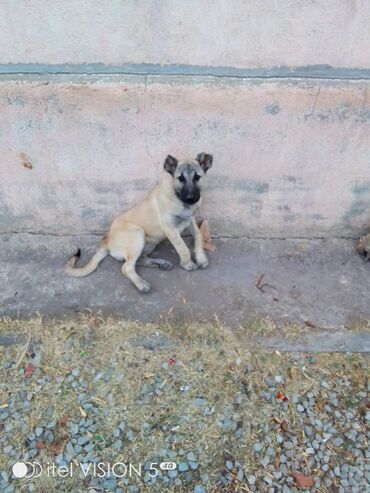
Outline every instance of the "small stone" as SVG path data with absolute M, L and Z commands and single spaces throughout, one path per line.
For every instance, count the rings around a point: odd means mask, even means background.
M 272 457 L 276 456 L 275 455 L 275 451 L 272 447 L 268 447 L 266 451 L 266 454 Z
M 307 426 L 306 425 L 304 429 L 306 436 L 310 437 L 308 436 L 312 436 L 313 431 L 312 428 L 313 427 Z
M 201 485 L 196 485 L 194 488 L 193 493 L 206 493 L 206 492 L 205 488 Z
M 254 444 L 253 448 L 256 453 L 262 452 L 261 451 L 263 447 L 263 444 L 259 442 L 258 442 Z
M 126 437 L 129 441 L 133 441 L 134 439 L 134 432 L 133 434 L 132 430 L 128 430 L 126 433 Z
M 194 399 L 193 400 L 192 405 L 195 407 L 201 407 L 205 405 L 206 403 L 205 399 L 201 398 L 196 398 Z
M 1 472 L 1 477 L 5 483 L 8 483 L 9 482 L 9 478 L 7 473 L 4 471 Z
M 344 442 L 343 441 L 340 437 L 338 437 L 333 440 L 333 445 L 336 447 L 340 447 L 342 446 Z
M 300 404 L 298 404 L 297 407 L 297 411 L 301 413 L 303 413 L 305 411 L 304 407 Z
M 87 453 L 91 452 L 94 448 L 94 444 L 92 443 L 87 444 L 84 448 L 84 449 Z
M 188 471 L 187 470 L 184 474 L 185 481 L 190 484 L 191 482 L 192 484 L 193 478 L 192 472 Z
M 79 428 L 77 424 L 76 423 L 72 423 L 71 425 L 71 429 L 72 435 L 77 435 L 79 430 Z
M 40 427 L 37 427 L 35 431 L 36 436 L 39 437 L 42 435 L 43 431 L 44 430 Z
M 84 436 L 79 438 L 77 443 L 82 446 L 86 444 L 90 439 L 86 436 Z
M 253 475 L 249 475 L 247 478 L 247 480 L 250 485 L 254 485 L 256 481 L 256 477 Z
M 190 461 L 194 462 L 196 461 L 196 457 L 194 453 L 193 452 L 189 452 L 187 455 L 187 459 Z
M 263 479 L 266 485 L 271 485 L 272 483 L 272 479 L 268 476 L 264 476 L 264 478 Z
M 263 467 L 266 468 L 270 461 L 269 457 L 265 456 L 260 462 Z
M 179 472 L 184 472 L 189 470 L 189 466 L 187 462 L 181 462 L 178 464 L 178 468 Z
M 113 479 L 108 479 L 104 481 L 103 482 L 104 488 L 108 490 L 113 490 L 115 488 L 116 484 L 116 478 L 111 478 Z

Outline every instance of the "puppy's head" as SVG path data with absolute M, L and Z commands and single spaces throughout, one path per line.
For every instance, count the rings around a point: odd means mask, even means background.
M 213 160 L 213 156 L 205 153 L 199 153 L 195 160 L 180 162 L 175 158 L 169 155 L 167 157 L 164 163 L 164 170 L 172 176 L 174 190 L 177 197 L 186 205 L 194 205 L 200 200 L 201 194 L 202 179 L 207 171 L 211 168 Z

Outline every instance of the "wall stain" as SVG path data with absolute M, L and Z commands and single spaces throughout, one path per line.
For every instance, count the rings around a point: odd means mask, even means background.
M 233 179 L 226 175 L 217 175 L 209 178 L 210 189 L 227 189 L 235 191 L 245 192 L 246 193 L 260 195 L 268 192 L 269 188 L 269 184 L 268 182 L 249 179 Z
M 22 166 L 25 168 L 30 170 L 33 169 L 33 165 L 32 164 L 25 154 L 26 153 L 21 152 L 20 154 L 20 158 L 22 162 Z
M 324 123 L 339 123 L 341 124 L 349 121 L 362 124 L 370 121 L 370 108 L 354 108 L 349 102 L 344 104 L 340 105 L 333 109 L 325 110 L 314 110 L 308 113 L 304 114 L 304 121 L 313 120 L 318 121 Z
M 283 175 L 279 181 L 279 185 L 278 186 L 279 190 L 283 191 L 284 192 L 295 191 L 293 192 L 300 191 L 309 191 L 310 189 L 309 185 L 305 184 L 303 177 L 299 176 L 285 175 Z
M 356 183 L 352 188 L 352 193 L 357 196 L 362 196 L 368 194 L 370 194 L 370 183 L 366 182 L 362 183 Z
M 11 96 L 7 95 L 5 97 L 9 105 L 20 106 L 24 107 L 27 103 L 28 101 L 26 97 L 22 95 Z
M 48 96 L 44 97 L 44 99 L 43 99 L 46 104 L 46 112 L 56 113 L 61 114 L 63 113 L 63 106 L 57 94 L 51 94 Z
M 310 217 L 312 217 L 312 219 L 319 221 L 323 221 L 328 219 L 328 218 L 320 214 L 314 214 Z
M 363 218 L 370 224 L 370 182 L 362 182 L 360 183 L 356 183 L 352 186 L 351 191 L 354 197 L 354 199 L 350 207 L 343 216 L 343 220 L 347 223 L 357 219 L 363 216 L 368 216 Z
M 150 191 L 153 187 L 153 181 L 148 179 L 133 179 L 135 180 L 130 180 L 130 182 L 123 185 L 115 183 L 112 183 L 107 185 L 103 185 L 95 184 L 92 186 L 94 193 L 106 195 L 104 194 L 110 194 L 123 195 L 125 191 Z
M 260 218 L 262 214 L 263 204 L 262 196 L 268 192 L 269 188 L 269 183 L 263 181 L 248 179 L 235 179 L 225 175 L 218 175 L 216 176 L 209 177 L 209 191 L 224 190 L 229 191 L 237 196 L 235 200 L 242 205 L 244 212 L 247 207 L 247 211 L 253 218 Z
M 283 177 L 286 181 L 293 183 L 297 183 L 297 177 L 292 176 L 288 175 L 287 175 Z
M 279 105 L 277 104 L 270 104 L 265 107 L 265 112 L 269 114 L 275 115 L 279 113 L 280 113 L 281 110 Z
M 298 214 L 292 212 L 290 206 L 285 204 L 283 205 L 279 205 L 277 208 L 281 214 L 284 220 L 288 222 L 297 220 L 298 216 L 299 218 Z

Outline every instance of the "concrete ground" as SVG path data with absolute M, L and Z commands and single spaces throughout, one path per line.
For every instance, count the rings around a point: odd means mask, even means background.
M 0 267 L 0 316 L 28 317 L 38 312 L 51 316 L 71 315 L 88 309 L 144 321 L 155 321 L 170 314 L 179 318 L 212 320 L 216 317 L 229 326 L 240 328 L 246 327 L 248 321 L 269 317 L 280 322 L 298 322 L 302 327 L 302 338 L 285 338 L 277 332 L 276 336 L 260 338 L 263 345 L 284 350 L 370 351 L 370 334 L 369 330 L 370 310 L 369 296 L 370 262 L 366 263 L 354 250 L 354 241 L 346 239 L 309 240 L 293 239 L 288 240 L 232 238 L 215 240 L 217 250 L 210 255 L 210 267 L 206 270 L 187 272 L 179 268 L 177 258 L 171 246 L 165 244 L 158 249 L 163 257 L 174 261 L 176 267 L 170 272 L 141 267 L 139 272 L 152 284 L 152 293 L 141 295 L 121 273 L 120 263 L 109 257 L 105 259 L 96 272 L 87 278 L 77 279 L 67 277 L 62 270 L 65 260 L 79 245 L 82 249 L 81 265 L 87 260 L 100 239 L 96 236 L 53 236 L 22 234 L 0 235 L 1 260 Z M 245 331 L 246 342 L 259 336 Z M 267 284 L 262 291 L 256 287 L 256 281 L 263 275 L 259 285 Z

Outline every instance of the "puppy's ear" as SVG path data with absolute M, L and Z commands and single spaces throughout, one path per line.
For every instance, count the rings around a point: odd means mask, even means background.
M 197 158 L 196 158 L 204 172 L 205 174 L 212 166 L 213 160 L 213 156 L 209 154 L 203 153 L 201 153 L 197 155 Z
M 178 162 L 178 160 L 172 156 L 170 155 L 168 155 L 165 160 L 164 165 L 164 170 L 173 176 L 177 166 Z

